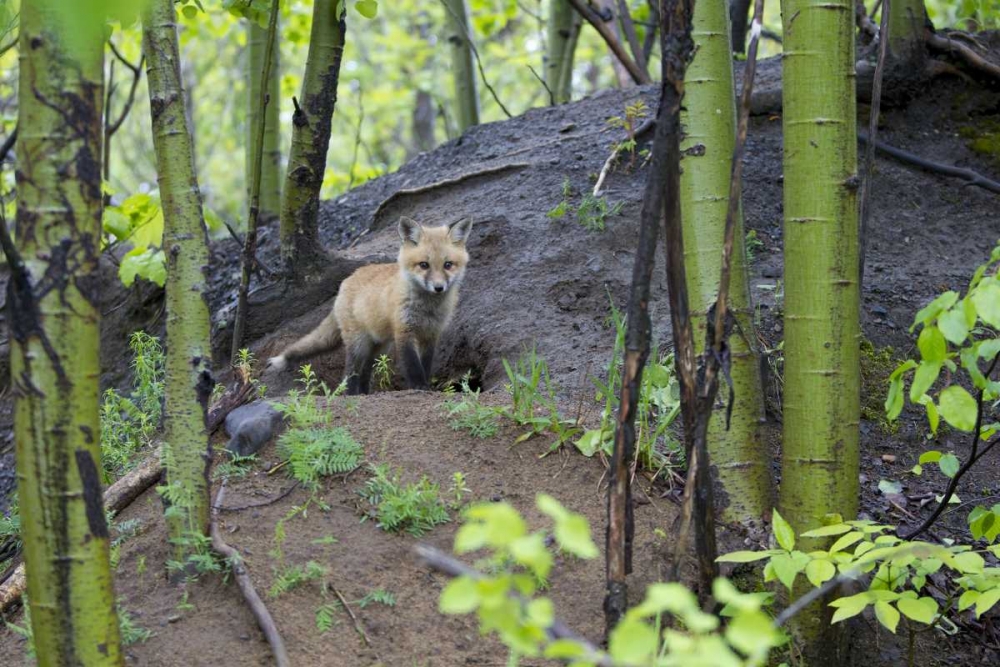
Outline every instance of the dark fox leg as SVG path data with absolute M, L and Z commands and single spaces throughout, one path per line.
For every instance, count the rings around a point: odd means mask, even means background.
M 418 350 L 416 341 L 412 335 L 398 335 L 396 339 L 397 354 L 402 365 L 403 372 L 408 388 L 413 389 L 424 390 L 429 388 L 428 375 L 422 362 L 421 356 Z
M 361 336 L 345 346 L 346 351 L 345 372 L 347 387 L 346 393 L 349 395 L 366 394 L 370 392 L 370 378 L 374 362 L 375 345 L 367 336 Z
M 420 356 L 421 364 L 424 370 L 425 376 L 429 382 L 432 376 L 431 372 L 434 356 L 434 341 L 425 344 L 425 346 Z

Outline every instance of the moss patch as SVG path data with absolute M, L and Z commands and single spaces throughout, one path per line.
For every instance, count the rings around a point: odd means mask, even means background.
M 974 152 L 987 158 L 995 165 L 1000 166 L 1000 119 L 993 117 L 980 118 L 975 124 L 965 125 L 959 129 L 959 135 L 966 140 L 966 145 Z
M 894 349 L 888 346 L 877 349 L 868 339 L 861 339 L 861 417 L 878 425 L 880 429 L 889 434 L 895 433 L 899 427 L 898 421 L 891 422 L 887 420 L 884 407 L 890 375 L 900 362 L 896 357 Z

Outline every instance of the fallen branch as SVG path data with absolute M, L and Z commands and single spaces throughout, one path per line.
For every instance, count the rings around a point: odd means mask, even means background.
M 212 509 L 221 512 L 233 512 L 272 505 L 286 497 L 300 485 L 297 481 L 287 489 L 274 497 L 260 502 L 246 504 L 240 506 L 224 507 L 220 505 L 213 505 Z
M 464 173 L 457 176 L 414 188 L 396 190 L 378 206 L 372 216 L 372 227 L 376 224 L 384 211 L 390 204 L 401 198 L 427 193 L 437 189 L 455 185 L 470 179 L 501 173 L 511 170 L 519 170 L 529 167 L 531 163 L 509 163 L 488 167 L 480 170 Z
M 961 61 L 971 69 L 989 78 L 1000 81 L 1000 66 L 989 61 L 977 53 L 970 47 L 949 37 L 944 37 L 938 34 L 929 33 L 926 40 L 929 48 L 939 53 L 948 55 Z
M 447 554 L 433 547 L 423 544 L 417 544 L 414 549 L 418 557 L 429 567 L 434 570 L 452 577 L 465 576 L 477 581 L 485 578 L 482 573 Z M 550 640 L 564 639 L 574 641 L 592 655 L 580 657 L 585 661 L 596 660 L 595 664 L 605 667 L 610 667 L 614 664 L 608 657 L 603 655 L 597 647 L 558 619 L 554 619 L 546 633 Z M 516 600 L 527 602 L 522 596 L 514 595 Z
M 218 511 L 213 508 L 210 532 L 213 549 L 220 555 L 228 560 L 231 565 L 233 576 L 270 646 L 278 667 L 290 667 L 290 662 L 282 638 L 270 614 L 255 589 L 240 554 L 233 548 L 226 544 L 220 533 L 218 525 Z M 222 484 L 212 506 L 221 505 L 225 492 L 225 484 Z
M 992 180 L 970 169 L 946 165 L 928 160 L 907 151 L 889 145 L 877 139 L 874 143 L 876 150 L 895 158 L 905 163 L 913 165 L 931 173 L 935 173 L 958 178 L 966 181 L 968 185 L 973 185 L 1000 195 L 1000 182 Z M 870 141 L 866 134 L 858 132 L 858 140 L 863 143 Z
M 650 76 L 642 70 L 633 58 L 629 55 L 603 18 L 589 7 L 587 0 L 568 0 L 577 12 L 596 29 L 614 55 L 622 64 L 636 84 L 648 84 L 652 82 Z
M 128 506 L 147 489 L 160 480 L 163 468 L 157 450 L 141 464 L 109 487 L 104 493 L 104 508 L 113 515 L 118 513 Z M 4 612 L 15 603 L 19 601 L 25 590 L 26 584 L 24 563 L 21 563 L 0 587 L 0 613 Z
M 353 622 L 356 632 L 360 635 L 367 646 L 371 648 L 372 644 L 363 626 L 352 610 L 346 599 L 336 587 L 332 587 L 332 589 L 335 594 Z

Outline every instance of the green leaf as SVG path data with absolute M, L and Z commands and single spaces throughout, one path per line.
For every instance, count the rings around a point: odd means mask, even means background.
M 879 601 L 874 604 L 874 608 L 876 617 L 881 624 L 892 632 L 895 633 L 900 618 L 900 614 L 889 602 Z
M 969 332 L 969 327 L 967 324 L 964 310 L 965 302 L 963 301 L 958 308 L 953 309 L 946 312 L 941 315 L 938 320 L 938 326 L 945 338 L 954 345 L 961 345 L 965 340 Z
M 510 543 L 509 547 L 511 554 L 518 563 L 527 567 L 537 576 L 543 579 L 547 578 L 553 563 L 552 555 L 545 546 L 544 534 L 540 531 L 530 535 L 522 537 Z
M 102 226 L 105 233 L 114 235 L 117 240 L 123 240 L 127 237 L 131 229 L 131 220 L 125 215 L 116 206 L 109 206 L 104 209 L 102 222 Z
M 975 426 L 977 410 L 976 400 L 963 388 L 957 385 L 952 385 L 941 391 L 939 398 L 939 408 L 942 418 L 956 429 L 967 432 L 971 432 Z
M 588 520 L 582 515 L 573 513 L 561 521 L 557 521 L 554 532 L 555 537 L 561 548 L 582 559 L 593 559 L 599 555 L 598 549 L 592 539 Z
M 931 326 L 925 326 L 918 338 L 918 345 L 923 361 L 940 363 L 945 360 L 947 353 L 947 344 L 943 335 L 937 327 Z
M 918 403 L 923 395 L 927 393 L 939 375 L 942 364 L 938 361 L 934 362 L 922 361 L 918 367 L 914 375 L 909 394 L 911 402 Z
M 772 646 L 779 642 L 779 633 L 767 615 L 759 611 L 752 611 L 739 614 L 731 621 L 725 631 L 726 640 L 735 648 L 747 656 L 764 656 Z
M 587 650 L 577 641 L 566 639 L 558 639 L 549 643 L 545 648 L 544 653 L 544 657 L 554 659 L 565 659 L 580 658 L 587 655 Z
M 829 553 L 833 554 L 839 551 L 842 551 L 864 538 L 864 533 L 858 531 L 854 531 L 843 536 L 834 543 L 829 549 Z
M 955 568 L 966 574 L 978 574 L 983 572 L 985 566 L 985 562 L 982 556 L 977 553 L 969 551 L 957 554 L 954 557 Z
M 831 561 L 823 559 L 811 560 L 804 570 L 807 578 L 814 587 L 818 587 L 836 575 L 836 568 Z
M 976 615 L 978 619 L 981 615 L 988 611 L 1000 601 L 1000 586 L 997 586 L 981 594 L 976 601 Z
M 801 537 L 825 537 L 843 534 L 852 530 L 850 525 L 842 523 L 832 525 L 823 527 L 802 533 Z
M 742 550 L 722 555 L 715 560 L 718 562 L 743 563 L 753 562 L 764 559 L 781 552 L 775 550 L 757 551 Z
M 594 456 L 601 448 L 603 440 L 603 431 L 599 429 L 587 431 L 578 439 L 574 443 L 577 448 L 582 454 L 588 458 Z
M 898 495 L 902 493 L 902 486 L 901 482 L 882 479 L 879 481 L 878 490 L 884 495 Z
M 993 282 L 987 282 L 983 281 L 975 290 L 971 296 L 972 301 L 976 308 L 979 318 L 994 328 L 1000 328 L 1000 286 Z
M 936 317 L 942 312 L 952 307 L 958 300 L 958 293 L 953 291 L 947 291 L 936 298 L 916 314 L 913 325 L 910 329 L 911 333 L 918 324 L 924 324 Z
M 631 664 L 646 664 L 656 652 L 658 647 L 658 636 L 655 629 L 643 621 L 626 617 L 615 628 L 611 633 L 609 639 L 609 652 L 616 662 Z
M 902 598 L 897 601 L 897 605 L 900 612 L 912 620 L 929 625 L 933 622 L 939 606 L 933 598 L 926 597 L 922 597 L 917 599 L 909 598 Z
M 788 554 L 781 554 L 774 556 L 771 560 L 771 564 L 778 579 L 791 591 L 795 579 L 800 572 L 807 566 L 810 561 L 809 557 L 802 554 L 805 558 L 805 562 Z
M 368 19 L 373 19 L 376 17 L 378 10 L 378 2 L 375 0 L 358 0 L 354 5 L 359 14 Z
M 838 599 L 833 601 L 830 606 L 837 609 L 832 618 L 831 623 L 836 623 L 855 616 L 863 611 L 871 601 L 871 597 L 864 593 Z
M 938 463 L 943 474 L 950 478 L 953 478 L 960 468 L 960 463 L 958 457 L 950 453 L 941 457 Z
M 465 576 L 459 576 L 449 582 L 443 590 L 440 596 L 438 606 L 440 612 L 446 614 L 467 614 L 476 610 L 481 602 L 476 583 L 472 578 Z
M 192 5 L 184 5 L 181 10 L 185 18 L 193 20 L 197 16 L 198 12 L 198 8 Z
M 542 628 L 548 628 L 554 623 L 554 604 L 549 598 L 538 598 L 530 601 L 526 607 L 526 614 L 530 622 Z
M 166 275 L 165 256 L 162 251 L 151 248 L 137 247 L 130 251 L 123 257 L 119 270 L 119 278 L 126 287 L 131 286 L 137 277 L 149 280 L 161 287 L 165 284 Z
M 779 513 L 775 508 L 772 514 L 772 529 L 776 540 L 781 547 L 787 551 L 794 549 L 795 543 L 795 535 L 794 531 L 790 525 Z
M 930 463 L 938 462 L 942 457 L 942 452 L 935 450 L 930 450 L 923 453 L 918 459 L 918 463 L 924 465 Z
M 975 604 L 981 595 L 980 591 L 972 590 L 966 590 L 959 599 L 958 606 L 958 611 L 963 611 Z

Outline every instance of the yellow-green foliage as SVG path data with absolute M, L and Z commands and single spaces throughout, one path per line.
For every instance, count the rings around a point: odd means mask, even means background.
M 893 348 L 888 346 L 876 349 L 869 339 L 861 339 L 861 378 L 862 382 L 861 407 L 861 418 L 877 423 L 884 431 L 891 434 L 897 432 L 899 427 L 898 421 L 889 422 L 885 416 L 884 403 L 890 375 L 900 361 L 895 355 Z

